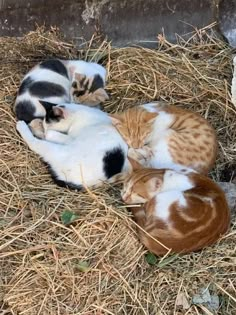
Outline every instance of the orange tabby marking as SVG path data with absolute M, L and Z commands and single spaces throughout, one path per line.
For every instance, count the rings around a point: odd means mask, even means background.
M 217 150 L 217 141 L 215 131 L 205 119 L 198 114 L 184 109 L 169 105 L 164 106 L 157 103 L 151 103 L 129 109 L 124 112 L 110 115 L 115 126 L 130 147 L 136 149 L 138 154 L 140 148 L 147 147 L 152 148 L 153 156 L 150 160 L 149 166 L 155 168 L 172 168 L 179 169 L 172 166 L 186 166 L 206 175 L 215 162 Z
M 128 204 L 133 204 L 142 203 L 143 207 L 133 207 L 131 210 L 137 223 L 143 230 L 138 229 L 138 233 L 141 241 L 150 251 L 158 255 L 163 255 L 168 252 L 168 248 L 177 253 L 188 253 L 194 251 L 199 250 L 216 242 L 222 234 L 226 232 L 229 226 L 230 218 L 230 213 L 224 193 L 218 185 L 208 178 L 203 175 L 186 171 L 178 172 L 166 169 L 145 169 L 130 159 L 134 168 L 138 168 L 125 180 L 122 195 L 122 199 Z M 163 246 L 157 242 L 162 242 Z

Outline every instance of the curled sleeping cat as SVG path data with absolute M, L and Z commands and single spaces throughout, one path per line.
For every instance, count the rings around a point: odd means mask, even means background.
M 178 170 L 185 166 L 204 174 L 207 174 L 215 162 L 217 149 L 217 141 L 215 131 L 205 119 L 198 114 L 188 110 L 157 102 L 134 107 L 120 113 L 110 115 L 114 125 L 127 143 L 133 150 L 128 154 L 136 160 L 143 158 L 143 162 L 145 166 L 155 168 L 169 168 Z
M 43 126 L 45 139 L 39 139 L 34 136 L 25 121 L 17 121 L 17 129 L 31 150 L 35 152 L 48 164 L 54 179 L 58 185 L 63 186 L 80 189 L 84 186 L 98 186 L 108 180 L 113 182 L 116 174 L 126 171 L 129 165 L 127 158 L 127 153 L 128 147 L 119 133 L 111 123 L 109 115 L 96 108 L 75 104 L 66 104 L 62 106 L 54 106 L 47 114 L 43 122 Z
M 86 105 L 95 106 L 109 98 L 104 89 L 106 73 L 105 68 L 95 63 L 78 60 L 62 60 L 54 59 L 45 61 L 35 66 L 32 70 L 27 73 L 22 82 L 19 89 L 14 108 L 18 120 L 23 120 L 28 123 L 32 121 L 35 118 L 43 118 L 46 113 L 46 109 L 53 107 L 49 103 L 54 103 L 58 104 L 68 102 L 77 102 Z M 45 101 L 45 103 L 39 101 Z
M 167 253 L 169 248 L 176 253 L 187 253 L 198 250 L 214 243 L 227 231 L 230 221 L 230 213 L 224 193 L 220 187 L 210 179 L 203 175 L 195 172 L 190 172 L 187 170 L 177 171 L 166 169 L 156 169 L 144 168 L 134 160 L 130 159 L 133 169 L 133 173 L 125 180 L 123 188 L 122 198 L 126 204 L 134 204 L 141 203 L 141 207 L 131 207 L 131 210 L 137 223 L 142 229 L 138 228 L 138 232 L 141 242 L 152 252 L 158 255 L 163 255 Z

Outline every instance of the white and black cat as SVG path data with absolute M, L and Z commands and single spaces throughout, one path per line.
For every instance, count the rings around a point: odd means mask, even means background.
M 22 82 L 19 89 L 14 108 L 18 120 L 23 120 L 28 123 L 37 118 L 43 118 L 46 114 L 46 110 L 52 107 L 51 103 L 61 104 L 67 102 L 77 102 L 86 105 L 95 106 L 109 98 L 104 89 L 106 73 L 106 69 L 102 66 L 96 63 L 77 60 L 67 60 L 51 59 L 43 62 L 35 66 L 32 70 L 27 73 Z M 46 105 L 42 105 L 39 100 L 47 101 Z
M 99 186 L 105 181 L 109 180 L 113 182 L 117 178 L 113 175 L 128 171 L 129 163 L 127 157 L 128 147 L 115 127 L 112 125 L 110 117 L 99 109 L 81 105 L 73 104 L 64 104 L 66 105 L 53 107 L 48 111 L 43 123 L 45 139 L 39 139 L 34 136 L 25 121 L 17 121 L 17 130 L 28 145 L 30 149 L 37 153 L 49 166 L 54 179 L 61 186 L 66 186 L 79 189 L 85 186 Z M 42 105 L 47 106 L 47 104 Z

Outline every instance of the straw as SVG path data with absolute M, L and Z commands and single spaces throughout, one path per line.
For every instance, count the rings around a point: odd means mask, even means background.
M 145 314 L 202 314 L 207 305 L 199 306 L 191 305 L 191 298 L 202 288 L 210 286 L 211 290 L 220 296 L 221 301 L 219 314 L 236 314 L 235 293 L 235 218 L 232 219 L 231 231 L 215 245 L 199 252 L 179 257 L 165 266 L 165 260 L 159 265 L 149 266 L 145 258 L 146 250 L 139 241 L 131 214 L 120 200 L 120 185 L 108 185 L 83 193 L 58 187 L 53 182 L 44 165 L 36 154 L 30 151 L 15 130 L 15 117 L 12 111 L 15 96 L 21 80 L 28 70 L 37 63 L 50 57 L 69 58 L 84 58 L 101 62 L 105 65 L 108 71 L 108 82 L 107 89 L 112 98 L 104 104 L 104 111 L 113 112 L 155 100 L 165 100 L 177 106 L 192 109 L 208 119 L 216 129 L 219 141 L 219 152 L 216 166 L 210 175 L 216 180 L 229 180 L 232 173 L 226 173 L 230 169 L 235 169 L 236 151 L 236 109 L 230 101 L 230 85 L 232 73 L 232 53 L 227 44 L 216 37 L 210 25 L 202 30 L 196 30 L 187 42 L 178 35 L 176 44 L 169 43 L 162 34 L 157 37 L 157 48 L 153 50 L 138 47 L 120 48 L 112 48 L 110 43 L 94 36 L 89 43 L 84 43 L 83 50 L 79 50 L 71 43 L 67 43 L 55 28 L 49 32 L 40 28 L 22 38 L 0 38 L 0 120 L 0 134 L 1 138 L 0 155 L 0 314 L 49 315 L 70 315 L 81 314 L 85 315 L 118 314 L 136 315 Z M 64 210 L 74 212 L 78 217 L 72 225 L 64 226 L 60 218 Z M 179 293 L 184 293 L 191 307 L 186 311 L 175 302 Z

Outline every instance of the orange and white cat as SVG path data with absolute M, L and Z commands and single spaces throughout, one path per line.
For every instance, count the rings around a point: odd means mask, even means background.
M 129 146 L 134 149 L 132 153 L 132 158 L 141 161 L 142 156 L 144 161 L 144 165 L 153 168 L 169 168 L 179 170 L 184 166 L 188 167 L 206 175 L 215 162 L 217 150 L 217 144 L 216 133 L 207 120 L 192 111 L 169 105 L 163 105 L 163 102 L 156 102 L 134 107 L 123 112 L 110 115 L 115 126 Z
M 137 223 L 143 229 L 138 229 L 138 233 L 141 241 L 149 250 L 157 255 L 163 255 L 167 253 L 170 248 L 172 252 L 179 253 L 187 253 L 199 250 L 214 243 L 227 231 L 230 221 L 230 211 L 224 193 L 220 187 L 210 179 L 203 175 L 195 172 L 190 172 L 186 170 L 178 171 L 166 169 L 156 169 L 144 168 L 137 162 L 130 158 L 131 165 L 133 166 L 133 173 L 128 176 L 124 183 L 122 195 L 123 201 L 128 204 L 136 204 L 131 210 Z M 137 208 L 137 203 L 143 204 Z

